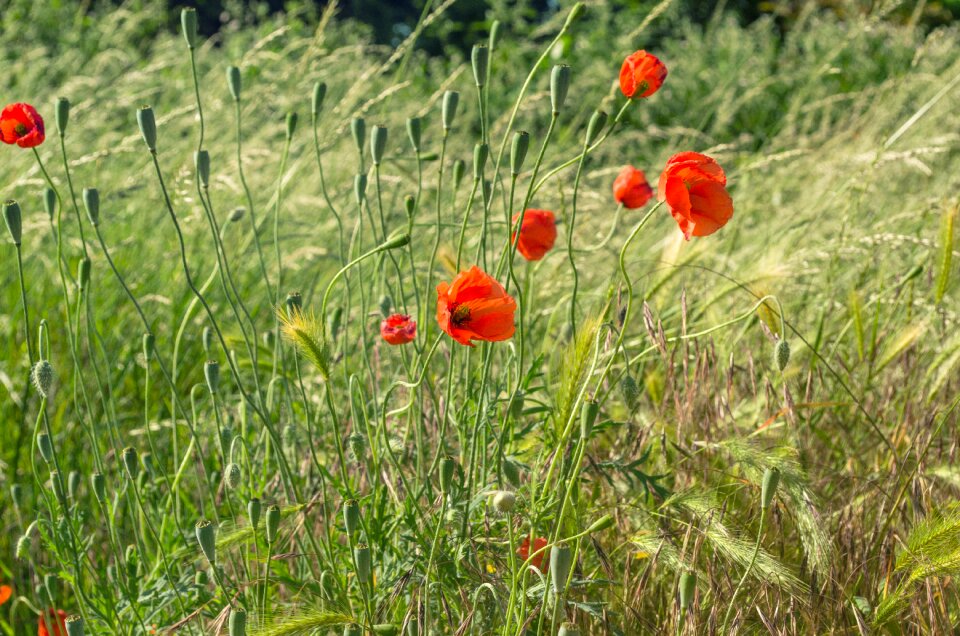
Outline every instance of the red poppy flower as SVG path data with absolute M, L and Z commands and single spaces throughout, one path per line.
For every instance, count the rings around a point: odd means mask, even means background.
M 652 196 L 653 192 L 642 171 L 628 165 L 623 168 L 613 183 L 614 199 L 628 209 L 634 209 L 642 207 Z
M 472 341 L 501 341 L 511 338 L 515 332 L 514 317 L 516 303 L 499 282 L 474 265 L 469 270 L 459 273 L 450 284 L 443 282 L 438 285 L 437 320 L 442 330 L 462 345 L 473 346 Z
M 0 585 L 0 605 L 4 604 L 9 600 L 12 595 L 12 587 L 5 585 Z
M 667 68 L 659 59 L 643 50 L 639 50 L 630 55 L 624 60 L 620 73 L 620 86 L 623 93 L 627 98 L 646 98 L 655 93 L 661 86 L 667 76 Z
M 15 103 L 6 106 L 0 113 L 0 141 L 9 144 L 15 144 L 23 148 L 30 148 L 40 145 L 45 140 L 45 132 L 43 120 L 34 107 L 24 103 Z
M 527 209 L 523 215 L 523 221 L 519 231 L 520 236 L 518 241 L 515 232 L 510 239 L 517 243 L 517 250 L 526 260 L 533 261 L 542 259 L 549 250 L 553 247 L 557 234 L 554 214 L 549 210 Z M 515 225 L 520 217 L 520 213 L 516 213 L 511 221 Z
M 417 323 L 408 315 L 398 314 L 394 314 L 381 321 L 380 330 L 381 335 L 385 341 L 392 345 L 400 345 L 405 344 L 414 340 L 416 336 L 416 329 Z
M 726 189 L 726 178 L 723 170 L 715 160 L 703 154 L 692 152 L 682 152 L 670 158 L 659 180 L 658 199 L 667 203 L 673 216 L 687 240 L 694 236 L 708 236 L 725 225 L 733 215 L 733 202 Z
M 532 557 L 531 564 L 545 573 L 549 566 L 549 559 L 544 558 L 549 556 L 549 549 L 548 549 Z M 530 541 L 529 536 L 526 536 L 517 552 L 521 559 L 525 562 L 530 556 Z M 545 538 L 540 537 L 536 537 L 533 542 L 533 552 L 540 550 L 546 546 L 548 542 Z M 543 563 L 546 559 L 546 564 Z
M 45 616 L 40 617 L 38 623 L 38 636 L 67 636 L 65 621 L 67 614 L 62 610 L 49 609 Z

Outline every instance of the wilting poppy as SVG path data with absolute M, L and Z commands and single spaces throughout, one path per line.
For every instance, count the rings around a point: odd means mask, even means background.
M 523 215 L 523 221 L 519 231 L 519 241 L 514 233 L 511 240 L 517 243 L 517 250 L 526 260 L 533 261 L 540 260 L 554 245 L 557 235 L 555 217 L 551 210 L 527 209 Z M 520 213 L 516 213 L 511 221 L 515 225 L 520 217 Z
M 531 564 L 543 572 L 547 571 L 549 564 L 549 559 L 545 559 L 549 554 L 549 548 L 540 553 L 535 555 L 531 561 Z M 526 536 L 517 552 L 521 559 L 525 561 L 529 558 L 531 553 L 529 536 Z M 548 542 L 545 538 L 540 537 L 536 537 L 533 542 L 533 552 L 540 550 L 546 546 Z
M 405 344 L 414 340 L 416 336 L 416 331 L 417 323 L 409 315 L 399 314 L 394 314 L 381 321 L 380 330 L 381 335 L 385 341 L 392 345 L 400 345 Z
M 45 132 L 43 119 L 32 105 L 21 103 L 15 103 L 6 106 L 0 113 L 0 141 L 9 144 L 15 144 L 24 148 L 30 148 L 40 145 L 45 140 Z
M 0 585 L 0 605 L 4 604 L 9 600 L 12 595 L 12 587 L 5 585 Z
M 516 303 L 499 282 L 474 265 L 469 270 L 459 273 L 450 284 L 443 282 L 438 285 L 437 320 L 442 330 L 463 345 L 473 346 L 472 341 L 501 341 L 511 338 L 515 332 L 514 317 Z
M 643 172 L 629 165 L 623 168 L 613 183 L 613 191 L 615 200 L 629 209 L 641 208 L 652 196 L 653 192 Z
M 38 636 L 67 636 L 65 621 L 67 614 L 62 610 L 49 609 L 45 616 L 40 617 L 38 623 Z
M 667 67 L 655 56 L 650 54 L 642 49 L 631 54 L 624 60 L 620 73 L 620 86 L 623 93 L 627 98 L 646 98 L 655 93 L 662 85 L 667 75 Z
M 694 236 L 708 236 L 725 225 L 733 215 L 733 202 L 726 189 L 726 178 L 723 170 L 714 159 L 696 152 L 682 152 L 670 158 L 659 180 L 658 199 L 667 203 L 673 216 L 687 240 Z

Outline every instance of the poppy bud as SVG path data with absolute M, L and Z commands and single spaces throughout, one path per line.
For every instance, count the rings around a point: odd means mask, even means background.
M 491 24 L 489 36 L 488 41 L 488 47 L 492 52 L 496 47 L 496 45 L 499 39 L 499 34 L 501 26 L 500 21 L 495 19 Z
M 105 478 L 102 473 L 96 472 L 91 477 L 91 488 L 99 504 L 104 505 L 106 501 L 105 484 Z
M 36 388 L 42 397 L 48 397 L 49 392 L 52 385 L 54 372 L 52 366 L 48 360 L 40 360 L 34 366 L 32 372 L 32 378 Z
M 422 130 L 422 121 L 420 117 L 412 117 L 407 119 L 406 125 L 408 134 L 412 147 L 415 152 L 419 153 L 420 149 Z
M 451 457 L 447 456 L 440 461 L 439 470 L 439 484 L 442 493 L 446 495 L 450 494 L 452 487 L 453 478 L 456 466 L 455 460 Z
M 371 157 L 374 165 L 380 165 L 382 161 L 388 138 L 388 130 L 385 126 L 379 125 L 374 125 L 371 136 Z
M 487 75 L 489 60 L 489 49 L 483 45 L 475 45 L 472 50 L 472 64 L 476 87 L 483 87 L 485 83 Z
M 586 145 L 591 145 L 596 141 L 606 124 L 608 117 L 607 113 L 602 110 L 596 110 L 592 115 L 587 127 L 586 140 Z
M 416 202 L 416 198 L 411 195 L 407 195 L 404 200 L 404 205 L 405 209 L 408 219 L 412 218 L 414 214 L 415 210 Z
M 77 277 L 78 286 L 80 291 L 83 292 L 88 286 L 90 278 L 91 262 L 88 257 L 84 257 L 78 262 Z
M 240 607 L 234 607 L 230 609 L 230 613 L 228 621 L 228 636 L 246 636 L 246 611 Z
M 580 631 L 575 624 L 567 622 L 561 624 L 560 628 L 558 629 L 557 636 L 580 636 L 581 632 Z
M 224 481 L 227 487 L 232 490 L 236 490 L 240 484 L 242 476 L 242 471 L 239 465 L 235 463 L 229 463 L 226 467 Z
M 194 153 L 195 166 L 201 185 L 205 188 L 209 188 L 210 162 L 210 158 L 209 153 L 205 150 L 201 150 Z
M 563 26 L 562 31 L 568 30 L 573 24 L 576 21 L 582 16 L 586 8 L 583 2 L 578 2 L 571 10 Z
M 342 307 L 336 307 L 331 313 L 328 321 L 330 326 L 330 332 L 331 338 L 336 338 L 340 328 L 342 319 Z
M 445 132 L 448 132 L 452 127 L 456 114 L 459 98 L 459 92 L 447 90 L 444 94 L 442 102 L 442 124 Z
M 516 501 L 516 496 L 513 492 L 507 491 L 497 491 L 493 498 L 493 505 L 497 512 L 504 514 L 511 512 L 514 509 Z
M 679 594 L 680 606 L 685 612 L 692 606 L 696 589 L 696 575 L 694 571 L 688 570 L 681 575 L 679 583 Z
M 210 520 L 202 519 L 196 523 L 195 528 L 197 540 L 204 555 L 212 566 L 216 566 L 216 526 Z
M 302 295 L 298 291 L 288 292 L 285 300 L 285 304 L 289 315 L 292 316 L 302 312 Z
M 568 545 L 562 543 L 554 546 L 550 551 L 550 563 L 549 568 L 554 590 L 557 592 L 562 592 L 566 590 L 568 576 L 572 565 L 573 557 L 572 551 Z
M 782 372 L 788 364 L 790 356 L 790 349 L 788 341 L 784 338 L 780 338 L 775 347 L 775 361 L 778 369 Z
M 348 436 L 346 443 L 350 454 L 356 463 L 360 463 L 364 460 L 366 448 L 366 438 L 360 433 L 356 432 Z
M 213 360 L 208 360 L 205 364 L 204 369 L 204 373 L 209 392 L 212 394 L 216 394 L 219 388 L 220 370 L 218 361 Z
M 390 250 L 406 246 L 410 241 L 410 235 L 406 233 L 402 233 L 394 237 L 389 239 L 380 246 L 379 250 Z
M 70 499 L 75 501 L 79 492 L 81 477 L 80 473 L 73 469 L 68 475 L 68 492 Z
M 371 550 L 366 544 L 360 543 L 354 549 L 354 557 L 356 565 L 356 573 L 358 580 L 364 583 L 369 582 L 371 574 Z
M 513 459 L 505 459 L 502 464 L 503 473 L 509 483 L 516 487 L 520 485 L 520 467 Z
M 595 400 L 591 399 L 587 399 L 583 404 L 581 408 L 581 416 L 580 420 L 581 430 L 581 439 L 585 441 L 589 438 L 594 424 L 598 416 L 600 407 L 599 403 Z
M 236 223 L 240 221 L 243 217 L 245 213 L 245 208 L 241 207 L 237 207 L 232 211 L 228 217 L 228 222 Z
M 454 187 L 455 189 L 459 188 L 465 173 L 465 163 L 462 159 L 458 159 L 454 161 L 453 170 L 453 175 Z
M 635 380 L 631 374 L 627 373 L 620 382 L 620 386 L 621 394 L 630 412 L 633 412 L 637 407 L 639 403 L 640 393 L 639 388 Z
M 19 247 L 22 243 L 22 216 L 21 209 L 17 201 L 13 200 L 8 200 L 3 205 L 3 212 L 6 225 L 13 243 Z
M 275 542 L 279 528 L 281 513 L 279 506 L 274 505 L 267 508 L 265 526 L 267 543 L 271 544 Z
M 775 468 L 765 470 L 762 481 L 761 502 L 764 509 L 769 508 L 776 493 L 780 478 L 780 470 Z
M 54 470 L 50 472 L 51 485 L 57 501 L 62 503 L 66 500 L 63 489 L 63 485 L 58 471 Z
M 82 198 L 86 212 L 91 223 L 95 228 L 99 223 L 100 199 L 97 188 L 84 188 L 82 192 Z
M 508 406 L 510 415 L 515 419 L 522 416 L 524 406 L 525 394 L 523 391 L 518 389 L 511 398 Z
M 392 304 L 392 300 L 389 295 L 382 295 L 379 300 L 379 308 L 383 316 L 389 316 L 391 313 Z
M 364 150 L 364 146 L 366 133 L 365 120 L 361 117 L 354 117 L 351 122 L 351 131 L 356 147 L 362 158 Z
M 121 453 L 121 460 L 129 478 L 131 479 L 135 479 L 139 470 L 138 458 L 136 450 L 131 447 L 126 447 Z
M 181 12 L 181 22 L 183 35 L 190 50 L 195 47 L 197 35 L 197 16 L 195 8 L 184 8 Z
M 138 109 L 137 114 L 138 125 L 142 136 L 146 145 L 151 152 L 156 152 L 157 131 L 155 117 L 153 110 L 148 104 Z
M 615 522 L 612 516 L 608 514 L 605 514 L 591 525 L 586 531 L 586 534 L 590 534 L 600 532 L 613 526 Z
M 44 193 L 44 204 L 45 210 L 48 216 L 48 219 L 52 221 L 56 212 L 57 202 L 57 194 L 52 188 L 46 187 Z
M 556 116 L 560 111 L 565 101 L 568 92 L 570 81 L 570 67 L 567 65 L 556 65 L 552 70 L 550 83 L 551 93 L 551 102 L 553 115 Z
M 359 625 L 355 624 L 345 625 L 343 632 L 343 636 L 362 636 L 362 630 Z
M 493 190 L 493 185 L 491 179 L 484 179 L 482 183 L 482 196 L 485 208 L 489 207 L 491 201 Z
M 351 499 L 344 502 L 343 507 L 344 520 L 346 532 L 349 536 L 353 536 L 360 527 L 360 508 L 358 502 L 355 500 Z
M 84 636 L 84 622 L 82 617 L 78 615 L 71 615 L 65 619 L 64 624 L 67 636 Z
M 239 68 L 235 66 L 229 66 L 227 69 L 227 77 L 228 87 L 231 95 L 235 101 L 239 101 L 241 94 L 242 81 L 241 80 L 241 73 Z
M 37 437 L 37 441 L 38 449 L 45 462 L 49 465 L 53 463 L 53 451 L 51 439 L 47 433 L 40 433 Z
M 484 143 L 476 144 L 474 150 L 474 179 L 478 181 L 482 179 L 485 166 L 488 157 L 489 151 L 488 145 Z
M 320 112 L 321 112 L 327 89 L 325 82 L 318 82 L 314 85 L 311 104 L 311 112 L 314 123 L 318 119 Z
M 286 116 L 286 138 L 288 142 L 292 138 L 297 126 L 298 120 L 298 116 L 296 112 L 289 112 Z
M 65 134 L 69 119 L 70 103 L 68 99 L 64 97 L 58 97 L 55 108 L 55 121 L 61 137 Z
M 248 517 L 252 527 L 257 528 L 261 514 L 261 502 L 259 498 L 254 497 L 249 500 L 247 506 Z
M 511 170 L 511 174 L 515 176 L 520 173 L 527 153 L 529 148 L 529 134 L 525 131 L 519 131 L 514 133 L 512 141 L 510 158 Z
M 365 199 L 365 195 L 367 184 L 367 177 L 365 173 L 361 173 L 354 176 L 354 191 L 356 200 L 359 206 L 361 205 Z

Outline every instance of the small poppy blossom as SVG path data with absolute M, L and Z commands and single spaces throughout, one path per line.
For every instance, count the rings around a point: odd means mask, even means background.
M 658 199 L 666 202 L 684 237 L 688 240 L 693 236 L 706 236 L 715 232 L 726 224 L 733 215 L 733 202 L 726 188 L 726 178 L 723 170 L 713 158 L 694 152 L 682 152 L 670 158 L 659 180 Z
M 628 98 L 645 98 L 654 94 L 662 85 L 667 75 L 667 68 L 657 57 L 642 50 L 638 50 L 630 55 L 625 59 L 621 68 L 619 81 L 622 93 Z
M 0 141 L 9 144 L 15 144 L 23 148 L 30 148 L 40 145 L 45 140 L 45 131 L 43 119 L 32 105 L 24 103 L 15 103 L 6 106 L 0 113 Z
M 67 633 L 65 623 L 68 614 L 62 610 L 55 610 L 51 608 L 42 616 L 38 619 L 38 636 L 66 636 Z
M 547 210 L 533 209 L 527 209 L 523 215 L 523 221 L 519 231 L 519 241 L 515 231 L 510 240 L 516 243 L 517 250 L 526 260 L 533 261 L 542 259 L 545 255 L 554 245 L 557 235 L 555 219 L 553 212 Z M 516 224 L 520 217 L 520 213 L 516 213 L 511 221 Z
M 6 585 L 0 585 L 0 605 L 4 604 L 11 598 L 13 590 L 10 586 Z
M 642 208 L 653 195 L 652 189 L 642 171 L 630 165 L 624 167 L 613 182 L 614 199 L 628 209 Z
M 501 341 L 511 338 L 515 332 L 514 317 L 517 304 L 498 281 L 474 265 L 469 270 L 459 273 L 451 283 L 441 282 L 437 288 L 438 296 L 436 317 L 440 328 L 461 344 L 473 347 L 472 341 Z
M 380 327 L 380 332 L 383 339 L 391 345 L 400 345 L 405 344 L 414 340 L 416 336 L 416 331 L 417 323 L 409 315 L 399 314 L 394 314 L 382 320 Z
M 550 550 L 548 549 L 540 553 L 535 555 L 531 561 L 531 564 L 545 573 L 549 566 L 549 560 L 548 558 Z M 531 552 L 529 536 L 526 536 L 517 552 L 517 553 L 524 562 L 530 557 Z M 533 543 L 533 548 L 532 552 L 536 552 L 546 546 L 548 542 L 544 537 L 535 537 Z

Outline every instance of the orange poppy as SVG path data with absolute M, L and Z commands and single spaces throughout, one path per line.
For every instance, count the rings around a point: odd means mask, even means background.
M 15 144 L 23 148 L 30 148 L 40 145 L 45 140 L 45 132 L 43 119 L 32 105 L 21 103 L 15 103 L 6 106 L 0 113 L 0 141 L 9 144 Z
M 65 621 L 67 614 L 62 610 L 49 609 L 46 616 L 40 616 L 38 623 L 38 636 L 67 636 Z
M 11 598 L 13 590 L 10 586 L 4 585 L 0 585 L 0 605 L 4 604 Z
M 627 98 L 645 98 L 654 94 L 662 85 L 667 75 L 667 67 L 655 56 L 650 54 L 643 50 L 639 50 L 630 55 L 624 60 L 620 73 L 620 86 L 623 93 Z
M 544 565 L 545 557 L 548 557 L 550 551 L 548 549 L 535 555 L 531 561 L 531 564 L 545 573 L 549 566 L 549 560 L 547 559 Z M 525 561 L 529 558 L 531 553 L 529 536 L 526 536 L 517 552 L 521 559 Z M 548 542 L 545 538 L 540 537 L 536 537 L 533 542 L 533 552 L 540 550 L 546 546 Z
M 726 224 L 733 215 L 733 202 L 726 188 L 726 178 L 723 170 L 713 158 L 694 152 L 682 152 L 670 158 L 659 180 L 658 199 L 667 203 L 673 216 L 687 240 L 694 236 L 706 236 L 715 232 Z
M 642 208 L 652 196 L 653 192 L 643 172 L 630 165 L 624 167 L 613 182 L 614 199 L 628 209 Z
M 450 284 L 443 282 L 438 285 L 437 320 L 441 329 L 462 345 L 473 346 L 472 341 L 501 341 L 511 338 L 515 332 L 514 317 L 516 303 L 499 282 L 474 265 L 469 270 L 459 273 Z
M 383 339 L 391 345 L 400 345 L 405 344 L 414 340 L 416 336 L 416 331 L 417 323 L 409 315 L 397 314 L 393 314 L 382 321 L 380 327 L 380 332 Z
M 527 260 L 532 261 L 541 260 L 553 246 L 557 236 L 555 217 L 551 211 L 536 209 L 527 209 L 523 215 L 523 221 L 519 231 L 519 241 L 514 233 L 510 240 L 516 243 L 517 251 Z M 511 221 L 515 225 L 520 217 L 520 213 L 516 213 Z

